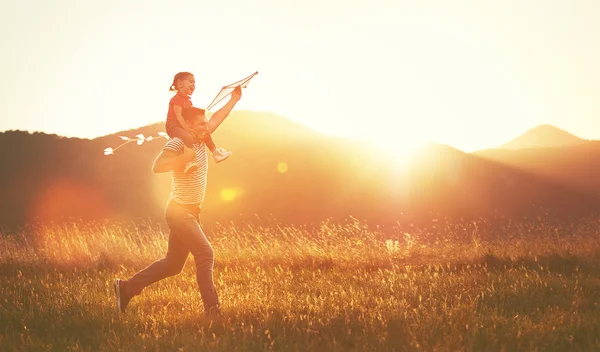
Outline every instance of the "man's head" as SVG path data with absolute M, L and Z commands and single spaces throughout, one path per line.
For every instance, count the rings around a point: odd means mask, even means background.
M 199 139 L 203 139 L 208 130 L 207 129 L 207 123 L 206 119 L 205 110 L 195 107 L 187 107 L 182 110 L 182 114 L 184 119 L 188 124 L 196 133 L 196 137 Z

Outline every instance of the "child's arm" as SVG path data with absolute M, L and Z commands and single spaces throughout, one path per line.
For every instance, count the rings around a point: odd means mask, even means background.
M 191 131 L 190 127 L 188 126 L 183 117 L 182 112 L 182 107 L 178 105 L 173 104 L 173 109 L 177 119 L 181 126 L 185 129 L 189 131 Z

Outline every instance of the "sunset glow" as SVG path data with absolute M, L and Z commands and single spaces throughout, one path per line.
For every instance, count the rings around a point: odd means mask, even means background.
M 277 164 L 277 171 L 280 173 L 286 173 L 288 171 L 288 167 L 287 163 L 283 162 L 281 162 Z
M 341 0 L 321 3 L 311 0 L 292 11 L 284 3 L 262 0 L 257 3 L 180 1 L 176 6 L 169 2 L 127 3 L 91 1 L 72 6 L 71 1 L 63 0 L 51 4 L 43 1 L 7 2 L 0 12 L 0 36 L 8 54 L 0 68 L 1 81 L 13 83 L 0 87 L 2 121 L 0 130 L 20 129 L 91 138 L 164 120 L 170 93 L 166 90 L 176 72 L 186 70 L 195 73 L 197 85 L 193 98 L 195 106 L 207 106 L 221 87 L 259 70 L 236 109 L 271 112 L 330 135 L 361 137 L 392 144 L 397 140 L 382 136 L 384 131 L 399 130 L 406 136 L 436 141 L 467 151 L 500 145 L 528 128 L 544 123 L 552 124 L 587 139 L 599 131 L 597 120 L 600 108 L 596 102 L 600 55 L 597 38 L 600 27 L 594 16 L 600 9 L 598 3 L 547 3 L 541 17 L 538 6 L 531 2 L 434 2 L 433 6 L 417 2 L 391 2 L 382 0 L 346 5 Z M 400 155 L 411 148 L 397 147 Z M 566 50 L 570 55 L 555 55 Z
M 263 0 L 18 0 L 0 2 L 0 293 L 0 349 L 8 351 L 206 351 L 278 350 L 283 351 L 600 351 L 600 169 L 594 165 L 600 157 L 600 0 L 502 1 L 460 0 L 305 0 L 299 1 Z
M 377 141 L 374 145 L 378 146 L 379 152 L 386 156 L 386 160 L 390 161 L 390 163 L 397 168 L 401 168 L 407 165 L 411 161 L 413 156 L 415 156 L 415 152 L 427 142 L 423 139 L 413 138 L 414 139 L 402 138 L 390 138 Z
M 232 201 L 237 197 L 239 192 L 235 189 L 223 189 L 221 192 L 221 196 L 222 200 L 227 201 Z

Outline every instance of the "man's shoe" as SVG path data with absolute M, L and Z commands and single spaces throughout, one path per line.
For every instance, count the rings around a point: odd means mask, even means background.
M 127 295 L 125 287 L 126 287 L 126 282 L 123 281 L 117 278 L 114 282 L 114 288 L 116 296 L 117 311 L 120 313 L 124 313 L 128 304 L 131 299 L 132 298 L 128 295 Z
M 228 151 L 222 148 L 216 148 L 216 149 L 213 153 L 213 157 L 216 163 L 217 162 L 218 163 L 223 161 L 227 159 L 232 153 L 231 151 Z
M 195 171 L 197 168 L 198 170 L 198 165 L 195 163 L 191 162 L 187 162 L 184 168 L 184 173 L 187 173 Z

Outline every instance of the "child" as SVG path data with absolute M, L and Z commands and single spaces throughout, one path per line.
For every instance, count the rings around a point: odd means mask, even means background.
M 195 141 L 195 137 L 194 133 L 185 122 L 182 114 L 182 110 L 187 107 L 191 107 L 192 103 L 189 97 L 193 94 L 195 87 L 195 83 L 194 74 L 187 72 L 180 72 L 175 75 L 169 90 L 177 92 L 170 100 L 166 124 L 166 133 L 172 138 L 178 137 L 183 140 L 185 147 L 192 148 Z M 228 158 L 232 153 L 222 148 L 217 148 L 211 137 L 210 133 L 207 133 L 203 141 L 212 153 L 214 160 L 218 163 Z M 197 165 L 189 161 L 185 167 L 185 172 L 195 169 Z

